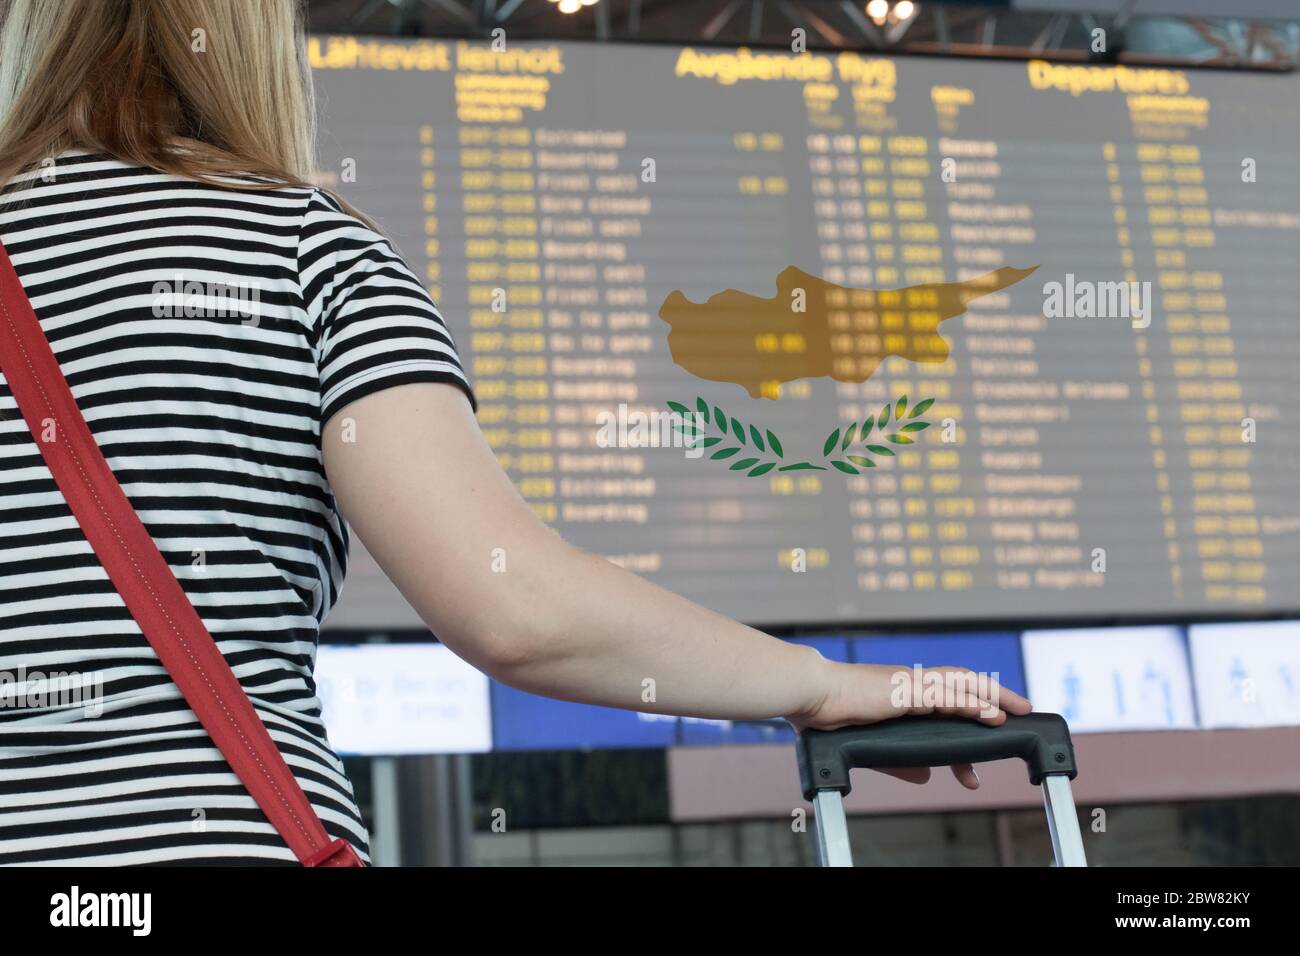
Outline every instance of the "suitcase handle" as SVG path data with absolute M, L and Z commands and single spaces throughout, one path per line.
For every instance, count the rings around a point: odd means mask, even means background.
M 856 768 L 893 768 L 928 767 L 1016 758 L 1026 761 L 1031 782 L 1038 786 L 1048 775 L 1066 775 L 1072 781 L 1078 774 L 1067 722 L 1058 714 L 1033 713 L 1021 716 L 1009 716 L 1002 726 L 993 727 L 964 718 L 919 716 L 904 717 L 868 725 L 846 727 L 830 731 L 806 730 L 798 737 L 797 753 L 804 798 L 811 801 L 818 791 L 835 790 L 847 795 L 851 790 L 849 771 Z

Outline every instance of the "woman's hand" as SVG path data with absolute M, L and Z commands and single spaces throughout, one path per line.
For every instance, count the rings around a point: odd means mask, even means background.
M 1000 686 L 995 680 L 961 667 L 911 668 L 904 666 L 842 664 L 828 662 L 825 695 L 808 710 L 785 718 L 799 731 L 806 729 L 830 730 L 856 724 L 868 724 L 908 715 L 941 715 L 963 717 L 993 726 L 1004 724 L 1008 714 L 1021 715 L 1030 713 L 1033 705 L 1025 698 Z M 905 768 L 880 771 L 913 783 L 926 783 L 930 776 L 929 768 Z M 971 764 L 958 764 L 951 768 L 958 781 L 970 790 L 979 787 L 979 779 Z
M 825 660 L 813 647 L 779 640 L 717 614 L 566 543 L 542 523 L 515 490 L 480 431 L 465 395 L 449 384 L 411 383 L 372 393 L 348 405 L 321 427 L 324 461 L 335 498 L 368 549 L 442 643 L 476 667 L 510 686 L 561 699 L 659 714 L 737 720 L 766 719 L 783 715 L 797 727 L 829 728 L 922 713 L 950 713 L 998 724 L 1010 713 L 1028 713 L 1029 702 L 989 683 L 958 705 L 942 700 L 932 706 L 917 673 L 906 668 L 840 664 Z M 972 768 L 954 768 L 966 787 L 979 785 Z M 899 770 L 893 775 L 923 783 L 928 770 Z M 933 668 L 919 674 L 971 675 L 959 668 Z

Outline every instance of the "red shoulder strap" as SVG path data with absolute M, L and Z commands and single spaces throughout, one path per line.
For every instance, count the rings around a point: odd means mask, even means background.
M 0 243 L 0 367 L 50 471 L 117 591 L 195 714 L 240 780 L 300 861 L 307 866 L 362 866 L 361 859 L 344 839 L 332 841 L 224 657 L 118 483 L 85 422 L 4 247 Z

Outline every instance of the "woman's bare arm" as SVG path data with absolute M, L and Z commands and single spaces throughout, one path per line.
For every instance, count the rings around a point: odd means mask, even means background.
M 516 491 L 483 438 L 466 398 L 454 387 L 438 384 L 410 384 L 383 390 L 348 405 L 324 425 L 322 439 L 327 474 L 343 513 L 377 561 L 435 634 L 459 655 L 493 677 L 521 689 L 565 699 L 657 713 L 725 719 L 787 718 L 798 726 L 829 727 L 924 712 L 956 713 L 994 724 L 1031 708 L 1019 695 L 1000 689 L 998 699 L 945 708 L 900 707 L 889 701 L 897 668 L 829 663 L 811 648 L 781 641 L 710 611 L 568 544 L 538 520 Z

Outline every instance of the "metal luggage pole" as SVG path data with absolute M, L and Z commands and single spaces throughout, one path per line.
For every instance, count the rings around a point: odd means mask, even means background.
M 851 848 L 847 827 L 847 821 L 842 794 L 835 790 L 821 790 L 816 793 L 814 799 L 815 828 L 817 836 L 818 864 L 825 867 L 853 867 Z
M 1056 865 L 1086 867 L 1085 854 L 1069 777 L 1062 774 L 1053 774 L 1045 777 L 1042 784 L 1043 797 Z
M 849 774 L 852 769 L 930 767 L 1014 758 L 1025 760 L 1031 783 L 1042 786 L 1044 805 L 1057 866 L 1087 866 L 1070 784 L 1078 772 L 1067 723 L 1059 714 L 1033 714 L 1009 717 L 1001 727 L 991 727 L 964 719 L 940 717 L 911 717 L 830 731 L 806 731 L 798 737 L 797 752 L 803 795 L 814 804 L 819 866 L 853 866 L 843 799 L 851 790 Z

